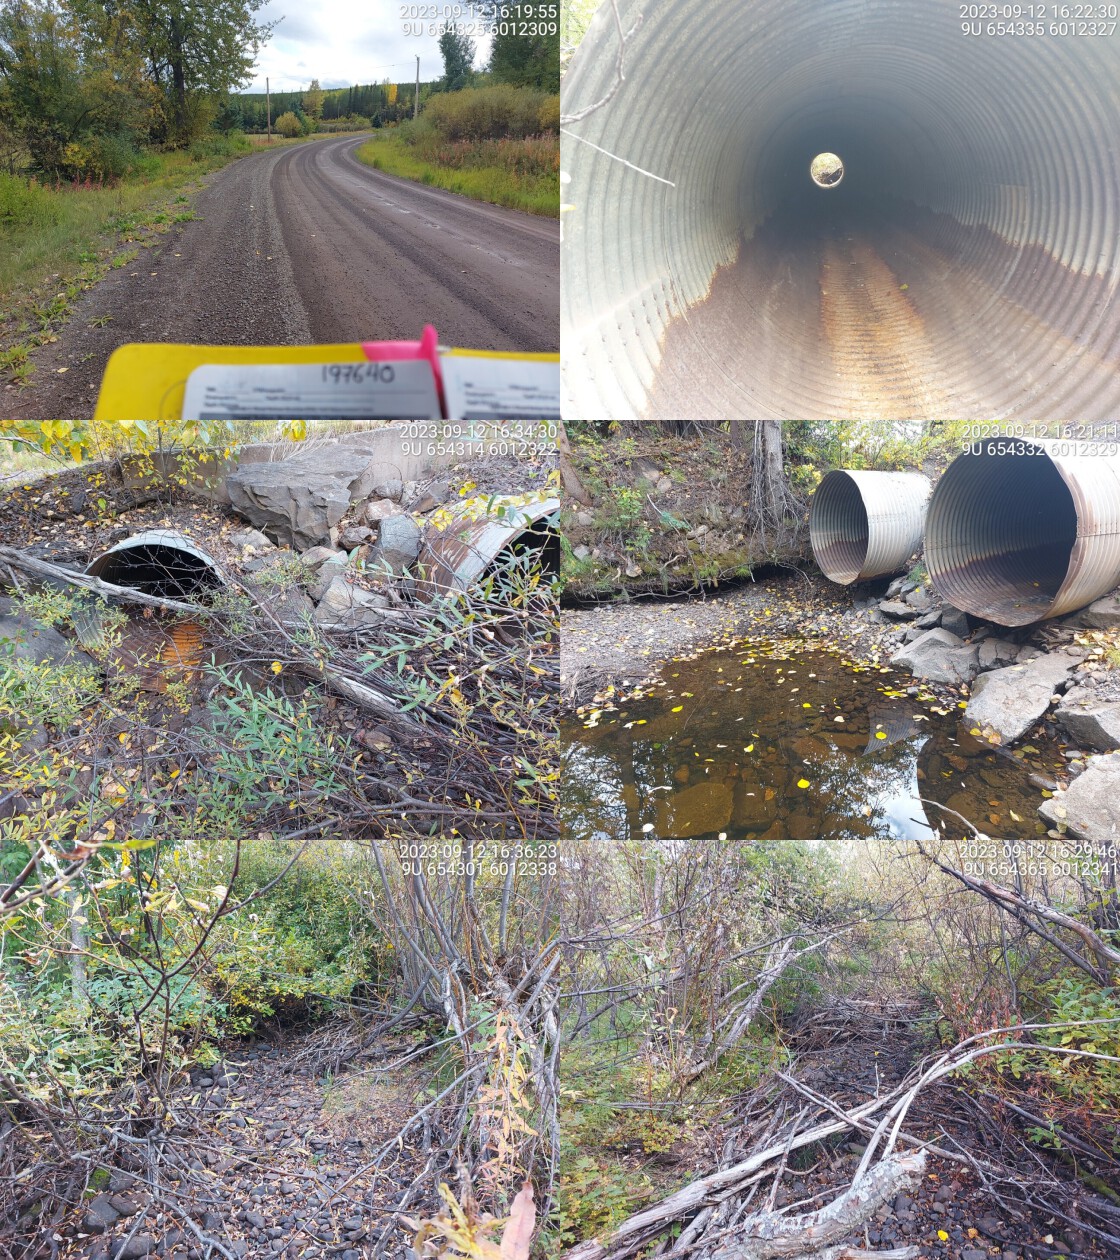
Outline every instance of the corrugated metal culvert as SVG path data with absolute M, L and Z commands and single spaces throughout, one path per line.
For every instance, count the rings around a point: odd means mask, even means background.
M 810 513 L 810 540 L 816 562 L 829 579 L 844 584 L 902 571 L 920 546 L 931 486 L 927 477 L 917 473 L 834 470 L 826 475 L 813 496 Z
M 170 598 L 185 599 L 202 590 L 218 587 L 224 582 L 218 567 L 210 556 L 177 531 L 156 529 L 136 534 L 116 544 L 88 565 L 86 572 L 107 582 Z
M 925 559 L 934 587 L 952 606 L 1007 626 L 1018 626 L 1081 609 L 1120 583 L 1120 457 L 1079 442 L 995 438 L 974 443 L 949 466 L 933 492 L 926 525 Z
M 986 20 L 968 21 L 950 0 L 620 0 L 601 4 L 564 78 L 562 294 L 563 415 L 583 420 L 776 418 L 833 420 L 978 416 L 1079 421 L 1120 415 L 1120 34 L 1089 38 L 1062 21 L 1038 36 L 988 37 Z M 840 155 L 843 181 L 825 190 L 813 184 L 809 164 L 823 150 Z
M 555 525 L 560 506 L 559 499 L 549 498 L 522 503 L 493 501 L 490 513 L 485 510 L 485 501 L 473 500 L 455 506 L 446 522 L 439 528 L 428 527 L 418 559 L 418 591 L 430 593 L 467 590 L 479 582 L 504 554 L 521 551 L 538 552 L 543 571 L 551 576 L 559 572 L 559 536 Z

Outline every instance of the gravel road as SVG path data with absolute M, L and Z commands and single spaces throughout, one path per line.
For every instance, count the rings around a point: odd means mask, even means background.
M 7 387 L 0 396 L 0 414 L 14 419 L 90 418 L 106 359 L 117 346 L 132 341 L 222 344 L 289 344 L 417 337 L 424 323 L 434 323 L 444 344 L 495 350 L 556 351 L 559 347 L 559 222 L 497 207 L 381 173 L 358 162 L 353 152 L 367 137 L 347 136 L 249 155 L 219 172 L 194 203 L 197 219 L 174 227 L 132 263 L 114 271 L 79 301 L 58 342 L 37 351 L 32 388 Z M 104 328 L 90 325 L 109 316 Z

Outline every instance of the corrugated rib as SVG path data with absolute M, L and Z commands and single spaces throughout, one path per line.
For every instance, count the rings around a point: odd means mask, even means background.
M 813 497 L 810 514 L 810 539 L 815 559 L 822 572 L 833 581 L 842 584 L 900 572 L 920 546 L 931 486 L 927 477 L 917 473 L 834 470 L 825 476 Z
M 950 465 L 934 489 L 926 524 L 925 559 L 934 587 L 953 606 L 1011 627 L 1079 610 L 1120 583 L 1120 456 L 1108 454 L 1109 446 L 1075 441 L 990 439 L 973 445 Z

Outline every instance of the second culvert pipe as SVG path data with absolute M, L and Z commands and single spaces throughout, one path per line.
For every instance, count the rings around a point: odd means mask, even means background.
M 1021 6 L 1045 12 L 1040 22 L 1004 22 L 1004 34 L 955 0 L 621 0 L 603 1 L 564 79 L 562 311 L 565 416 L 574 419 L 849 418 L 971 416 L 1081 421 L 1120 414 L 1120 33 L 1111 6 Z M 844 165 L 843 180 L 822 188 L 809 176 L 812 159 L 834 153 Z M 625 39 L 619 80 L 619 25 Z
M 927 513 L 924 557 L 934 587 L 952 606 L 1007 626 L 1020 626 L 1079 610 L 1120 584 L 1120 447 L 1114 442 L 1008 439 L 998 438 L 975 442 L 950 465 L 935 486 Z

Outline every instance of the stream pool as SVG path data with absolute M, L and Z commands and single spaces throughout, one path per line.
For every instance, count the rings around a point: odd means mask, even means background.
M 1037 814 L 1044 792 L 1029 776 L 1049 778 L 1064 764 L 1058 744 L 1040 741 L 1009 752 L 977 739 L 962 722 L 963 708 L 887 668 L 854 662 L 819 644 L 750 640 L 668 663 L 649 694 L 565 723 L 567 822 L 582 833 L 639 836 L 651 824 L 660 838 L 689 838 L 726 832 L 733 838 L 850 840 L 923 839 L 940 826 L 959 837 L 967 832 L 957 813 L 994 838 L 1035 839 L 1047 830 Z

